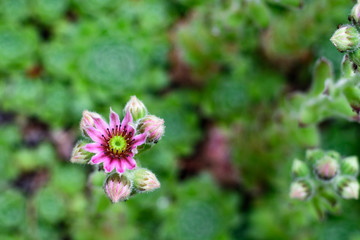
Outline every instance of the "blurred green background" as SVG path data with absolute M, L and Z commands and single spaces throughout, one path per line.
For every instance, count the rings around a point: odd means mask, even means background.
M 290 100 L 294 92 L 307 90 L 311 84 L 313 67 L 317 59 L 323 56 L 331 60 L 338 76 L 342 57 L 329 40 L 337 25 L 345 22 L 354 2 L 347 0 L 224 0 L 0 0 L 0 239 L 64 239 L 68 240 L 129 239 L 199 240 L 258 239 L 294 240 L 323 239 L 329 240 L 360 239 L 360 204 L 356 201 L 344 201 L 342 211 L 337 215 L 328 214 L 326 221 L 319 221 L 310 203 L 290 200 L 288 196 L 291 160 L 295 157 L 303 158 L 307 148 L 312 147 L 337 150 L 344 155 L 360 155 L 359 124 L 337 119 L 326 120 L 319 125 L 300 128 L 297 121 L 296 108 Z M 166 135 L 154 148 L 138 157 L 137 161 L 154 172 L 162 184 L 161 189 L 148 194 L 138 195 L 125 202 L 112 205 L 90 175 L 91 166 L 69 164 L 69 159 L 73 145 L 80 136 L 79 123 L 84 109 L 98 112 L 108 117 L 109 106 L 120 113 L 132 94 L 143 101 L 151 113 L 165 119 Z

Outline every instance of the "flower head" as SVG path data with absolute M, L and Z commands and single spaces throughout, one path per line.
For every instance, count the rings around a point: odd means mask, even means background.
M 147 134 L 146 132 L 141 134 L 136 135 L 136 132 L 132 124 L 133 120 L 131 114 L 128 110 L 125 117 L 121 123 L 118 115 L 110 108 L 110 123 L 108 124 L 100 117 L 93 117 L 94 126 L 85 127 L 85 133 L 95 142 L 87 144 L 84 148 L 87 151 L 95 154 L 91 159 L 89 163 L 94 164 L 103 164 L 105 172 L 110 172 L 115 169 L 119 173 L 123 173 L 127 169 L 132 169 L 136 167 L 136 163 L 133 156 L 137 153 L 137 146 L 144 144 L 146 140 Z
M 104 188 L 105 193 L 110 199 L 113 203 L 128 199 L 131 193 L 132 189 L 132 182 L 123 175 L 121 177 L 118 173 L 114 173 L 109 176 L 105 181 Z
M 161 138 L 164 134 L 165 130 L 164 120 L 153 115 L 147 115 L 147 116 L 141 119 L 139 123 L 138 128 L 141 133 L 148 133 L 147 142 L 150 143 L 157 143 Z

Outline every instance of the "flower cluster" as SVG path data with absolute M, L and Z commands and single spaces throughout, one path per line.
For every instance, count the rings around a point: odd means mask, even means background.
M 308 150 L 306 154 L 306 161 L 294 160 L 292 167 L 292 173 L 293 181 L 290 188 L 290 197 L 295 199 L 304 200 L 318 197 L 333 201 L 338 196 L 344 199 L 358 199 L 359 193 L 359 184 L 356 178 L 359 170 L 358 158 L 353 156 L 349 157 L 341 158 L 337 152 L 333 151 L 328 151 L 326 152 L 319 149 L 315 149 L 313 150 Z
M 133 95 L 124 108 L 124 117 L 121 122 L 119 115 L 110 108 L 109 124 L 97 113 L 84 110 L 80 125 L 80 129 L 85 139 L 79 142 L 75 145 L 71 159 L 72 163 L 87 163 L 97 166 L 97 170 L 104 171 L 107 175 L 103 187 L 106 194 L 113 203 L 127 199 L 132 195 L 141 192 L 151 191 L 160 187 L 160 184 L 155 175 L 147 169 L 139 168 L 135 158 L 141 148 L 142 152 L 150 148 L 161 139 L 165 132 L 164 120 L 149 114 L 144 104 Z

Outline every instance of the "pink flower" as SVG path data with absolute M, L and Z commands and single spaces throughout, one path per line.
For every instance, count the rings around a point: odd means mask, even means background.
M 137 153 L 137 146 L 144 144 L 147 136 L 147 132 L 136 135 L 136 132 L 134 128 L 131 124 L 133 121 L 131 113 L 128 111 L 125 117 L 121 123 L 118 115 L 110 108 L 110 121 L 109 125 L 100 117 L 93 117 L 94 122 L 94 126 L 88 126 L 85 130 L 87 134 L 94 142 L 88 144 L 83 148 L 87 151 L 95 154 L 91 159 L 89 163 L 92 164 L 103 164 L 105 172 L 112 172 L 115 168 L 118 173 L 123 173 L 127 169 L 132 169 L 136 167 L 136 163 L 133 156 Z

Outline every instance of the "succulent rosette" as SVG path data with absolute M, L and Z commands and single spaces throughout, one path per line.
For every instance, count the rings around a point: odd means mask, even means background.
M 89 126 L 84 129 L 86 133 L 94 142 L 84 146 L 84 150 L 95 154 L 88 163 L 97 165 L 102 164 L 105 172 L 111 172 L 115 169 L 119 173 L 123 173 L 126 168 L 130 170 L 136 168 L 136 161 L 134 160 L 134 156 L 137 152 L 137 147 L 145 143 L 147 136 L 147 132 L 140 134 L 136 134 L 136 129 L 134 128 L 132 114 L 128 111 L 121 123 L 119 116 L 110 107 L 110 120 L 108 125 L 101 117 L 93 117 L 94 126 Z

